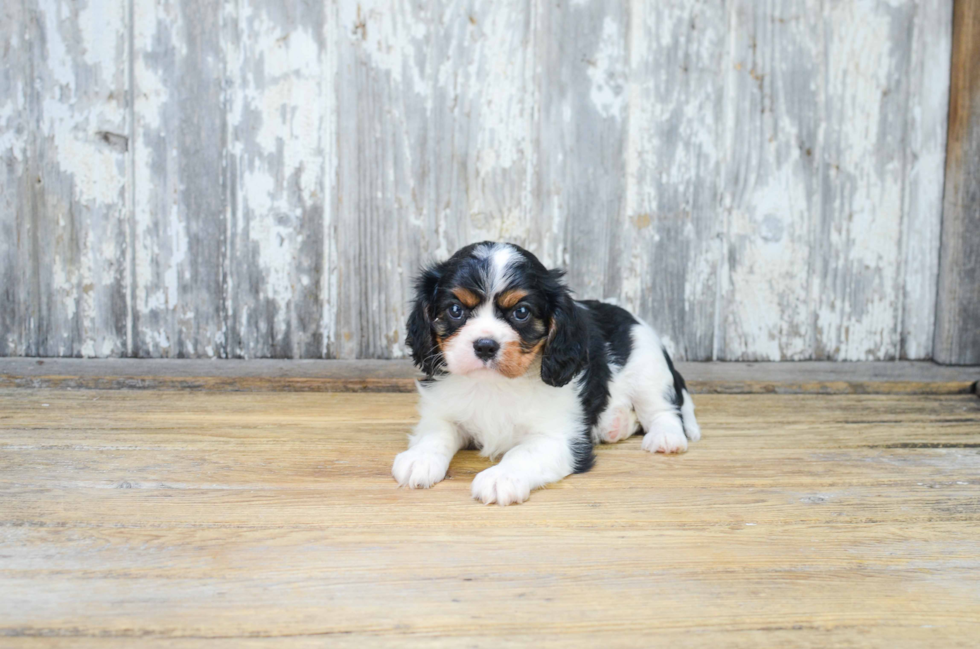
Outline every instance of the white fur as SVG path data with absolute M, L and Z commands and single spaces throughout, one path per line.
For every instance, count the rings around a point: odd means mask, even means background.
M 472 483 L 472 496 L 487 504 L 496 502 L 501 505 L 524 502 L 533 490 L 569 475 L 574 468 L 570 442 L 582 433 L 583 415 L 574 382 L 560 388 L 548 386 L 539 379 L 539 367 L 536 362 L 524 377 L 509 379 L 491 370 L 479 370 L 464 376 L 449 375 L 419 389 L 421 419 L 410 439 L 409 449 L 396 458 L 393 474 L 399 484 L 428 487 L 442 479 L 452 455 L 470 441 L 475 442 L 485 457 L 503 456 L 499 464 L 479 474 Z
M 683 393 L 684 401 L 679 418 L 673 403 L 667 399 L 668 390 L 673 386 L 673 378 L 664 355 L 661 341 L 653 329 L 642 321 L 632 328 L 632 351 L 623 368 L 614 367 L 613 378 L 609 383 L 610 401 L 592 434 L 595 441 L 616 442 L 626 438 L 641 425 L 646 433 L 642 445 L 644 449 L 653 452 L 673 453 L 687 451 L 688 441 L 700 440 L 700 429 L 695 419 L 693 401 L 686 389 Z M 628 415 L 633 411 L 635 419 Z
M 507 286 L 512 276 L 514 264 L 520 257 L 511 245 L 498 243 L 478 247 L 474 252 L 474 256 L 482 259 L 491 258 L 491 262 L 488 276 L 483 278 L 489 301 Z

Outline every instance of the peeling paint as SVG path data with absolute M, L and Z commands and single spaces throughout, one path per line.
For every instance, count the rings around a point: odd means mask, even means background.
M 947 108 L 951 0 L 836 3 L 796 0 L 770 5 L 737 0 L 605 3 L 403 3 L 379 0 L 281 5 L 260 0 L 200 5 L 175 0 L 119 2 L 38 0 L 35 23 L 21 5 L 10 7 L 0 102 L 0 282 L 39 288 L 39 292 L 0 293 L 0 354 L 188 356 L 401 357 L 412 276 L 419 265 L 482 238 L 513 240 L 532 249 L 548 264 L 566 266 L 577 294 L 621 303 L 658 327 L 679 359 L 925 358 L 931 354 Z
M 588 75 L 592 82 L 590 98 L 601 115 L 621 120 L 626 97 L 625 65 L 626 61 L 626 44 L 621 36 L 621 30 L 613 19 L 607 16 L 604 20 L 597 50 L 593 59 L 588 61 Z

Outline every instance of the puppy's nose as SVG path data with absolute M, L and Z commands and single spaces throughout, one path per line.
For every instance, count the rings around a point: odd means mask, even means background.
M 474 348 L 476 356 L 483 361 L 488 361 L 493 359 L 497 353 L 500 346 L 498 342 L 492 339 L 486 338 L 475 340 L 474 344 Z

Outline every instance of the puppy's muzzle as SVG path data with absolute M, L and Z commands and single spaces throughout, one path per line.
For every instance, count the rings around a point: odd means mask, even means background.
M 482 338 L 477 340 L 473 343 L 475 355 L 483 362 L 489 362 L 495 358 L 500 347 L 498 342 L 492 339 L 486 338 Z

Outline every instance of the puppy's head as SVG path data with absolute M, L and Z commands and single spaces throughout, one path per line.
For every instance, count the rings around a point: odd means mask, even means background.
M 448 372 L 452 374 L 497 373 L 511 379 L 525 375 L 539 358 L 541 379 L 552 386 L 564 386 L 582 369 L 586 361 L 588 331 L 580 308 L 576 306 L 562 280 L 562 272 L 545 268 L 534 255 L 515 245 L 484 242 L 464 247 L 448 260 L 424 269 L 417 281 L 415 305 L 409 318 L 407 343 L 411 347 L 415 363 L 429 376 Z

